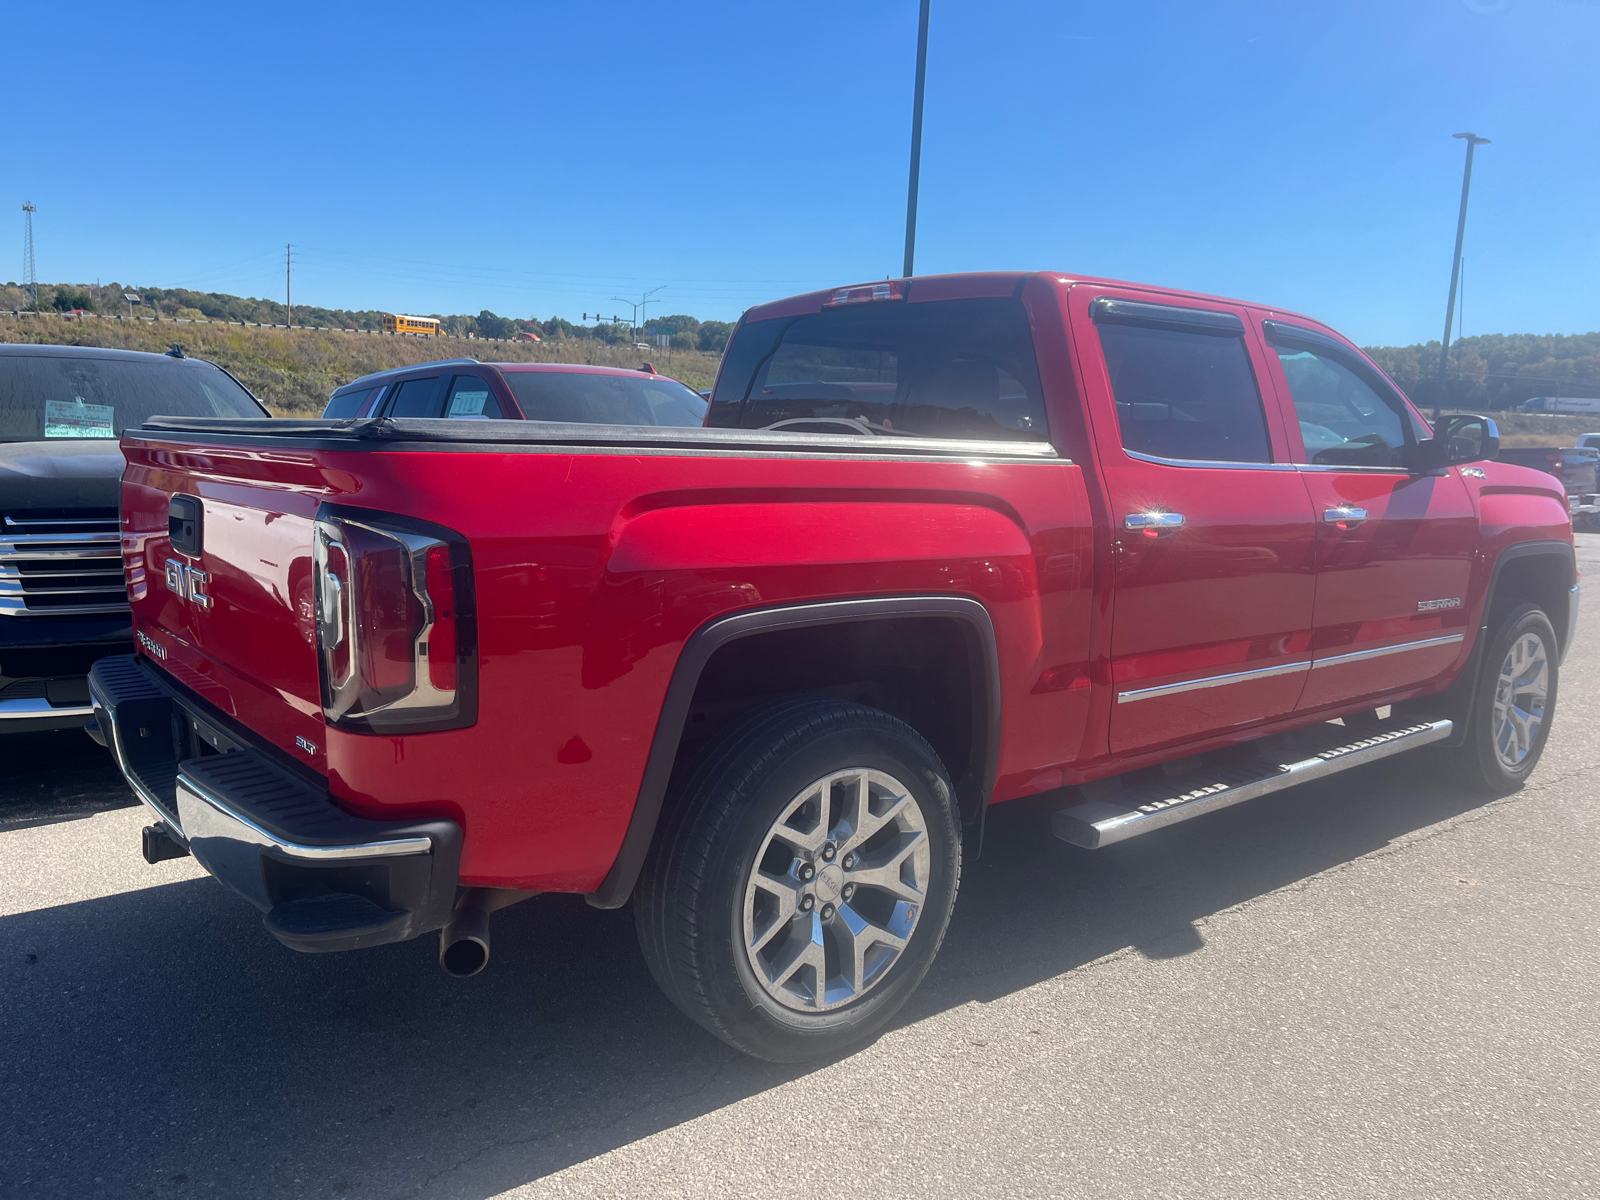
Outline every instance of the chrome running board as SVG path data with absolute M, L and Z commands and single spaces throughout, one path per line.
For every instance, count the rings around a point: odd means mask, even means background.
M 1365 736 L 1353 738 L 1350 728 L 1326 723 L 1288 735 L 1294 746 L 1156 781 L 1118 788 L 1115 780 L 1098 782 L 1083 790 L 1104 795 L 1054 812 L 1051 826 L 1056 837 L 1087 849 L 1100 848 L 1241 802 L 1365 764 L 1450 737 L 1451 720 L 1420 721 L 1401 717 L 1383 722 Z

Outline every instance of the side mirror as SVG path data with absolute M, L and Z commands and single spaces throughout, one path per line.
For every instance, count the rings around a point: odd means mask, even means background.
M 1416 442 L 1412 456 L 1412 468 L 1420 473 L 1439 472 L 1454 464 L 1491 460 L 1499 453 L 1499 435 L 1496 423 L 1488 417 L 1468 414 L 1454 414 L 1441 418 L 1435 425 L 1433 438 Z

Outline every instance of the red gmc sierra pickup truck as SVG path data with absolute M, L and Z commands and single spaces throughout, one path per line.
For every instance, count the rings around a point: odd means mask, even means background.
M 137 651 L 94 666 L 92 726 L 158 820 L 144 831 L 150 861 L 187 853 L 262 912 L 269 932 L 300 951 L 353 949 L 439 931 L 442 966 L 469 975 L 488 961 L 490 913 L 536 892 L 579 892 L 600 908 L 633 903 L 642 950 L 662 988 L 688 1015 L 738 1048 L 780 1061 L 836 1052 L 879 1031 L 930 969 L 955 903 L 964 838 L 994 802 L 1046 795 L 1058 837 L 1092 850 L 1300 782 L 1418 748 L 1482 790 L 1513 791 L 1534 768 L 1548 734 L 1579 593 L 1563 489 L 1548 473 L 1493 462 L 1498 436 L 1489 419 L 1456 415 L 1431 430 L 1394 385 L 1347 340 L 1305 316 L 1212 297 L 1049 272 L 897 279 L 782 300 L 747 312 L 726 349 L 703 428 L 381 418 L 326 421 L 158 418 L 127 434 L 120 525 Z M 471 364 L 438 363 L 439 386 Z

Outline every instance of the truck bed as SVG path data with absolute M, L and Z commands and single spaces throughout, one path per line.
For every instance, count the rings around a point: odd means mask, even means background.
M 913 594 L 975 596 L 1006 626 L 1001 671 L 1009 708 L 995 794 L 1020 794 L 1046 766 L 1055 731 L 1083 726 L 1088 706 L 1084 687 L 1029 691 L 1042 654 L 1087 682 L 1093 525 L 1081 470 L 1046 443 L 451 420 L 251 421 L 157 419 L 125 440 L 124 546 L 142 655 L 154 669 L 320 777 L 343 810 L 369 819 L 449 818 L 466 828 L 462 883 L 520 889 L 593 891 L 618 853 L 639 788 L 674 664 L 691 633 L 723 612 L 792 601 Z M 322 718 L 312 591 L 313 527 L 328 505 L 418 519 L 467 533 L 477 591 L 478 718 L 471 727 L 398 739 L 329 728 Z M 204 499 L 208 609 L 186 601 L 164 584 L 171 494 Z M 1051 634 L 1039 624 L 1041 583 L 1050 592 Z M 459 767 L 476 764 L 469 787 Z

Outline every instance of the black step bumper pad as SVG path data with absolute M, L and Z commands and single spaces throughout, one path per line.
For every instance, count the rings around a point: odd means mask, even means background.
M 90 677 L 97 717 L 130 784 L 215 878 L 262 910 L 267 928 L 286 945 L 302 951 L 345 950 L 408 939 L 443 926 L 455 903 L 461 843 L 461 827 L 448 820 L 373 821 L 348 814 L 333 804 L 324 787 L 280 767 L 238 740 L 239 730 L 220 730 L 222 744 L 238 747 L 221 754 L 178 760 L 182 740 L 173 732 L 192 718 L 206 724 L 215 718 L 131 657 L 101 660 Z

